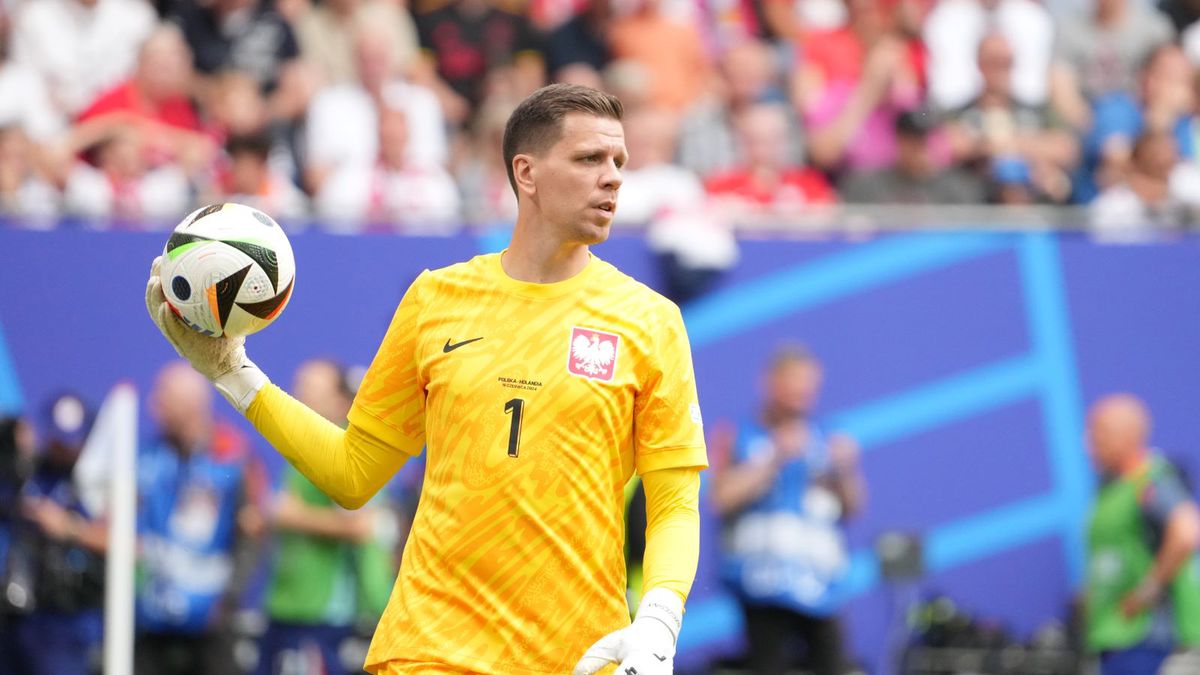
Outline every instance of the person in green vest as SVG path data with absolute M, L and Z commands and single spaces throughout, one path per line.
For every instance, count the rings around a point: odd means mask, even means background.
M 1093 461 L 1103 480 L 1091 512 L 1087 539 L 1088 559 L 1085 594 L 1086 645 L 1100 657 L 1101 675 L 1154 675 L 1174 650 L 1200 646 L 1200 572 L 1195 551 L 1200 543 L 1200 513 L 1178 473 L 1164 458 L 1148 447 L 1151 419 L 1145 405 L 1132 395 L 1120 394 L 1103 398 L 1091 408 L 1088 423 L 1088 438 Z
M 336 675 L 348 672 L 338 651 L 357 625 L 374 626 L 386 605 L 396 572 L 391 551 L 395 541 L 395 525 L 387 508 L 369 505 L 357 511 L 343 510 L 289 464 L 271 521 L 276 531 L 276 548 L 266 600 L 266 609 L 270 622 L 260 645 L 258 675 Z M 305 362 L 296 370 L 294 396 L 334 423 L 344 424 L 355 392 L 344 368 L 333 361 L 321 359 Z

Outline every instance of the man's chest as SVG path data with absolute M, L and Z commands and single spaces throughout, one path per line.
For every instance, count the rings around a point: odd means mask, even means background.
M 422 318 L 417 351 L 421 378 L 425 386 L 430 432 L 467 436 L 503 450 L 511 458 L 538 444 L 560 445 L 573 439 L 609 445 L 630 434 L 644 340 L 617 315 L 587 307 L 586 303 L 547 306 L 506 303 L 481 303 L 458 309 L 451 308 Z

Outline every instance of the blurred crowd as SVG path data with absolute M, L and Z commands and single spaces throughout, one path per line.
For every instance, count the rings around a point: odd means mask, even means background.
M 420 466 L 402 474 L 361 510 L 343 510 L 291 466 L 273 478 L 244 433 L 217 415 L 211 385 L 185 362 L 173 362 L 160 369 L 146 404 L 155 429 L 138 446 L 134 673 L 149 675 L 213 675 L 217 674 L 306 675 L 360 672 L 366 642 L 388 599 L 419 486 Z M 0 419 L 0 663 L 1 675 L 82 675 L 99 671 L 105 597 L 105 561 L 110 543 L 107 497 L 111 459 L 103 446 L 88 439 L 104 435 L 92 404 L 72 392 L 55 395 L 36 415 Z M 298 367 L 292 389 L 297 398 L 331 421 L 345 425 L 359 372 L 326 359 L 313 359 Z
M 1200 3 L 1195 0 L 721 0 L 413 0 L 56 0 L 0 0 L 0 211 L 11 226 L 52 227 L 66 217 L 99 228 L 164 228 L 195 204 L 231 199 L 260 207 L 293 228 L 309 226 L 336 231 L 444 231 L 511 220 L 516 212 L 498 142 L 508 113 L 523 96 L 548 81 L 579 82 L 618 93 L 627 107 L 626 132 L 631 157 L 617 218 L 620 223 L 660 223 L 669 240 L 682 218 L 690 230 L 784 221 L 838 204 L 1088 205 L 1095 226 L 1114 230 L 1145 223 L 1174 228 L 1190 225 L 1200 207 L 1196 138 Z

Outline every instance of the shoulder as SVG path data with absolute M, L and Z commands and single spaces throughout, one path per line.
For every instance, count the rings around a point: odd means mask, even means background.
M 443 267 L 425 271 L 413 282 L 412 287 L 423 295 L 477 289 L 487 284 L 489 271 L 495 268 L 500 253 L 478 255 L 468 260 Z
M 666 316 L 680 316 L 680 311 L 677 305 L 672 301 L 642 282 L 625 273 L 607 261 L 597 258 L 594 262 L 598 267 L 596 276 L 599 282 L 612 295 L 629 299 L 660 319 Z

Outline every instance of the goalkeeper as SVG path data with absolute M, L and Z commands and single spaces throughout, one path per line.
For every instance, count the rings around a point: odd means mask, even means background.
M 147 308 L 164 335 L 295 467 L 341 505 L 360 507 L 424 446 L 428 453 L 424 487 L 393 593 L 372 641 L 365 667 L 373 673 L 593 673 L 617 663 L 620 675 L 670 674 L 687 593 L 694 578 L 699 545 L 699 472 L 707 463 L 688 341 L 678 307 L 589 252 L 609 235 L 626 154 L 619 99 L 585 87 L 553 84 L 534 93 L 517 107 L 507 123 L 502 149 L 520 210 L 509 249 L 420 275 L 405 293 L 341 430 L 288 396 L 247 358 L 242 339 L 204 337 L 186 328 L 166 307 L 154 266 L 147 289 Z M 647 499 L 644 597 L 631 624 L 625 600 L 623 486 L 635 471 L 643 478 Z

